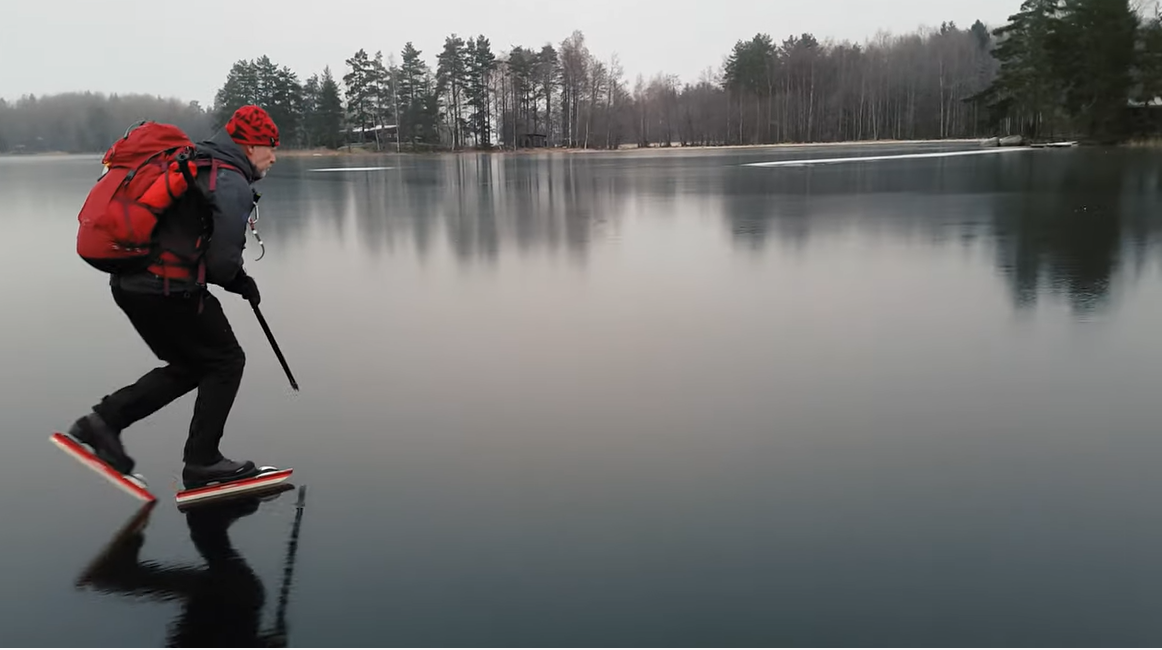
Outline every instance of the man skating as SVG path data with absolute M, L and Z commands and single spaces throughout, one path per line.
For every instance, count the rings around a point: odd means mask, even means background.
M 68 434 L 93 448 L 95 454 L 123 475 L 131 475 L 135 462 L 125 451 L 120 432 L 196 388 L 198 393 L 183 454 L 183 481 L 187 488 L 250 477 L 259 473 L 253 462 L 228 459 L 218 448 L 243 375 L 245 356 L 216 297 L 208 289 L 212 283 L 257 305 L 261 299 L 256 283 L 242 267 L 246 225 L 255 199 L 252 184 L 263 177 L 274 163 L 279 131 L 267 112 L 256 106 L 244 106 L 210 139 L 197 144 L 197 152 L 210 155 L 215 162 L 208 173 L 198 173 L 193 186 L 159 217 L 155 235 L 160 253 L 145 270 L 110 274 L 113 299 L 154 354 L 166 363 L 106 397 L 72 425 Z

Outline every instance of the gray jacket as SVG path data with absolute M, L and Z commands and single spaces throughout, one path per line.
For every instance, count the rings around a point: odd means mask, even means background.
M 206 206 L 191 200 L 187 205 L 198 205 L 177 214 L 163 216 L 157 227 L 158 239 L 165 245 L 189 246 L 201 230 L 201 219 L 206 219 L 213 230 L 203 257 L 207 284 L 228 285 L 237 278 L 242 270 L 248 218 L 253 208 L 255 196 L 252 186 L 259 174 L 241 148 L 224 130 L 220 130 L 207 140 L 196 144 L 197 149 L 237 168 L 243 173 L 227 168 L 220 168 L 217 173 L 216 186 L 213 192 L 209 192 L 209 173 L 200 173 L 195 181 L 210 202 Z M 112 276 L 110 283 L 128 292 L 162 294 L 167 289 L 163 278 L 147 271 L 137 273 Z M 171 279 L 168 283 L 169 293 L 191 293 L 199 289 L 195 279 L 187 281 Z M 194 209 L 200 214 L 189 214 Z M 192 187 L 187 194 L 196 192 Z

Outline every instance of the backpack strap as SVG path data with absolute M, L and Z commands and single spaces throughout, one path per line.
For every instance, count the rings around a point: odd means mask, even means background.
M 219 169 L 227 169 L 232 170 L 244 175 L 241 169 L 234 165 L 224 162 L 213 156 L 199 156 L 195 155 L 191 162 L 197 167 L 210 167 L 210 175 L 208 179 L 208 192 L 216 191 L 217 177 Z M 179 165 L 187 165 L 183 169 L 183 174 L 188 174 L 188 167 L 191 159 L 187 156 L 184 161 L 179 160 Z M 190 182 L 189 175 L 186 182 Z
M 241 169 L 234 165 L 221 161 L 216 157 L 209 155 L 200 155 L 194 150 L 192 157 L 188 152 L 184 152 L 178 159 L 179 166 L 190 187 L 195 187 L 192 174 L 189 169 L 191 163 L 196 167 L 208 167 L 210 172 L 205 193 L 199 192 L 204 195 L 216 191 L 218 170 L 223 169 L 229 169 L 244 175 Z M 204 256 L 199 256 L 197 266 L 196 283 L 203 288 L 206 284 L 206 268 Z M 199 296 L 198 313 L 202 313 L 204 306 L 204 296 Z

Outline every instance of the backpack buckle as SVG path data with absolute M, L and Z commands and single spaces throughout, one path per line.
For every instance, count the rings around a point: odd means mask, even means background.
M 194 177 L 189 168 L 190 159 L 189 150 L 186 149 L 176 156 L 176 160 L 179 170 L 186 182 L 189 189 L 193 189 L 195 185 Z

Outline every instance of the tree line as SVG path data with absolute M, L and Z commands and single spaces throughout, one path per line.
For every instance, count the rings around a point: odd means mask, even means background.
M 1160 130 L 1146 101 L 1162 94 L 1162 20 L 1137 14 L 1128 0 L 1024 0 L 1004 25 L 991 29 L 979 20 L 965 29 L 952 22 L 902 35 L 879 34 L 863 43 L 821 41 L 809 32 L 777 40 L 765 32 L 737 41 L 718 67 L 708 67 L 697 79 L 684 81 L 669 73 L 628 79 L 616 55 L 602 58 L 591 52 L 579 30 L 561 41 L 495 51 L 487 36 L 448 35 L 440 50 L 426 54 L 409 41 L 397 54 L 358 49 L 335 74 L 329 67 L 306 78 L 266 57 L 233 64 L 210 109 L 171 100 L 78 94 L 0 103 L 0 150 L 103 150 L 112 135 L 143 114 L 204 130 L 221 126 L 237 106 L 254 102 L 267 108 L 281 128 L 284 148 L 364 147 L 379 150 L 448 150 L 537 147 L 614 148 L 625 146 L 731 145 L 903 139 L 974 138 L 1018 134 L 1032 138 L 1069 136 L 1113 140 Z
M 0 98 L 0 152 L 103 152 L 134 123 L 146 117 L 180 126 L 193 138 L 208 137 L 212 132 L 212 117 L 196 102 L 187 102 L 144 95 L 106 95 L 98 93 L 84 92 L 41 96 L 27 95 L 11 103 Z
M 792 36 L 777 44 L 767 33 L 737 43 L 717 72 L 708 69 L 698 80 L 684 83 L 670 73 L 628 80 L 616 54 L 604 60 L 590 52 L 583 33 L 576 31 L 559 43 L 515 47 L 497 55 L 487 37 L 449 34 L 431 66 L 411 41 L 402 48 L 398 65 L 394 55 L 358 49 L 346 62 L 341 88 L 323 92 L 321 82 L 298 83 L 293 74 L 263 59 L 235 64 L 216 100 L 215 111 L 219 123 L 237 106 L 263 98 L 289 134 L 286 139 L 293 146 L 335 146 L 336 140 L 381 149 L 511 149 L 535 146 L 612 149 L 624 146 L 722 145 L 881 139 L 970 137 L 989 132 L 978 108 L 965 100 L 985 90 L 996 74 L 992 33 L 979 21 L 967 30 L 947 22 L 938 29 L 895 37 L 883 35 L 865 45 L 820 43 L 812 34 Z M 265 97 L 239 90 L 270 87 Z M 326 98 L 329 111 L 314 110 Z

